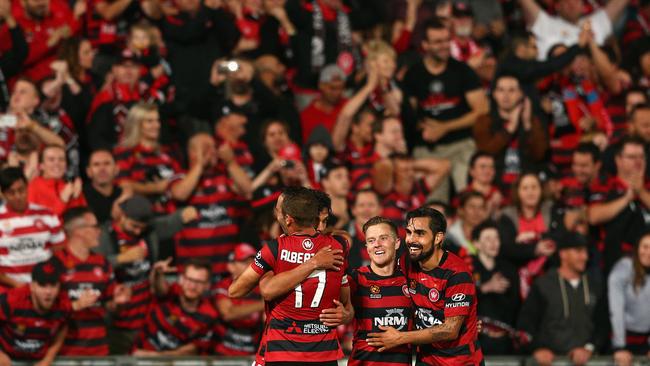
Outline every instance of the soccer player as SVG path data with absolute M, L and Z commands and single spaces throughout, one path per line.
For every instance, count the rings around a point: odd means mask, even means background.
M 263 356 L 267 366 L 307 362 L 320 365 L 337 365 L 337 360 L 343 356 L 335 327 L 352 316 L 350 311 L 342 315 L 341 309 L 349 304 L 349 289 L 344 271 L 344 257 L 348 249 L 348 242 L 343 237 L 319 234 L 316 230 L 319 215 L 316 197 L 311 190 L 300 187 L 286 189 L 278 200 L 276 206 L 276 217 L 285 234 L 264 246 L 258 253 L 255 260 L 229 288 L 230 297 L 240 297 L 245 295 L 259 282 L 262 295 L 267 302 L 267 313 L 269 317 L 258 356 Z M 260 283 L 260 278 L 269 272 L 273 272 L 273 277 Z M 322 313 L 333 308 L 337 314 Z
M 381 352 L 401 345 L 410 344 L 418 345 L 417 364 L 438 365 L 483 365 L 482 351 L 477 341 L 477 310 L 476 293 L 471 274 L 465 262 L 455 255 L 442 249 L 446 227 L 446 220 L 439 211 L 425 207 L 408 212 L 406 228 L 406 242 L 411 260 L 407 270 L 409 289 L 415 308 L 415 323 L 417 330 L 409 331 L 399 331 L 393 327 L 379 327 L 384 332 L 368 333 L 368 344 L 375 347 Z
M 400 245 L 397 228 L 391 220 L 380 217 L 373 217 L 363 225 L 363 230 L 366 240 L 366 247 L 370 260 L 370 265 L 361 267 L 350 272 L 349 278 L 352 300 L 355 310 L 355 326 L 352 353 L 348 362 L 348 366 L 382 366 L 411 365 L 411 348 L 406 344 L 395 348 L 388 352 L 379 353 L 377 348 L 368 345 L 366 341 L 368 332 L 380 331 L 379 326 L 392 326 L 399 330 L 409 330 L 412 311 L 410 295 L 405 276 L 397 266 L 396 253 Z
M 193 259 L 187 262 L 177 284 L 169 285 L 163 275 L 176 269 L 169 267 L 172 258 L 163 261 L 157 262 L 154 266 L 151 283 L 156 299 L 148 312 L 145 324 L 138 337 L 132 354 L 136 356 L 187 355 L 206 353 L 212 336 L 212 330 L 217 319 L 217 312 L 209 299 L 202 295 L 210 288 L 211 274 L 211 263 L 198 259 Z

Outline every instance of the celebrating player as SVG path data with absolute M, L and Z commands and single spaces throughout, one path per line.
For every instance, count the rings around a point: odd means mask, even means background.
M 483 364 L 482 352 L 477 341 L 477 307 L 475 289 L 469 269 L 462 259 L 442 249 L 446 227 L 445 217 L 438 211 L 427 207 L 411 211 L 407 214 L 406 241 L 411 261 L 407 274 L 409 289 L 415 308 L 415 322 L 417 330 L 409 331 L 400 331 L 390 326 L 378 327 L 385 332 L 368 333 L 368 344 L 375 347 L 381 352 L 406 344 L 418 345 L 417 363 L 432 365 L 478 365 Z

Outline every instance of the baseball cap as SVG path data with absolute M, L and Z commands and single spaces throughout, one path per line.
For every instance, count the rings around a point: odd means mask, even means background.
M 331 64 L 326 66 L 321 70 L 319 78 L 319 83 L 327 83 L 338 80 L 342 81 L 346 81 L 346 75 L 344 71 L 340 67 L 335 64 Z
M 279 150 L 278 155 L 281 159 L 290 160 L 301 161 L 301 151 L 297 144 L 292 143 L 287 145 Z
M 139 57 L 131 50 L 127 48 L 124 48 L 119 54 L 117 61 L 118 64 L 121 64 L 125 62 L 130 61 L 134 63 L 141 63 L 141 61 Z
M 138 222 L 147 223 L 153 216 L 153 211 L 151 202 L 143 196 L 139 195 L 135 195 L 120 204 L 120 207 L 126 216 L 131 219 Z
M 63 267 L 60 261 L 54 257 L 52 257 L 45 261 L 37 263 L 32 269 L 32 281 L 38 283 L 39 285 L 56 284 L 60 282 L 60 278 L 63 273 Z
M 579 233 L 562 228 L 551 232 L 550 237 L 556 244 L 557 250 L 576 248 L 587 248 L 588 244 L 587 240 L 584 236 Z
M 244 261 L 255 256 L 257 254 L 257 250 L 254 247 L 247 243 L 240 243 L 235 247 L 234 251 L 229 254 L 229 261 Z
M 471 7 L 468 3 L 462 2 L 455 2 L 453 3 L 452 12 L 452 16 L 457 17 L 473 17 L 474 13 Z

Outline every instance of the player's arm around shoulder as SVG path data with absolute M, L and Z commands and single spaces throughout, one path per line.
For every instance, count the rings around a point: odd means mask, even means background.
M 377 347 L 379 352 L 382 352 L 402 345 L 411 344 L 417 345 L 420 344 L 430 344 L 435 342 L 448 341 L 454 340 L 458 338 L 465 316 L 453 316 L 455 317 L 446 318 L 443 324 L 420 330 L 406 331 L 401 332 L 392 327 L 380 326 L 379 328 L 384 332 L 378 333 L 369 333 L 367 341 L 370 346 Z

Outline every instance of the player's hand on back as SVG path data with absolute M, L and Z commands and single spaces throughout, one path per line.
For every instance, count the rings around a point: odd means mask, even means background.
M 344 324 L 347 317 L 347 310 L 340 301 L 334 299 L 335 307 L 322 310 L 322 311 L 319 317 L 321 322 L 325 325 L 329 327 L 337 327 L 340 325 Z
M 320 249 L 313 257 L 309 259 L 309 262 L 313 264 L 315 270 L 330 270 L 339 271 L 344 263 L 343 252 L 341 249 L 333 249 L 330 245 Z

